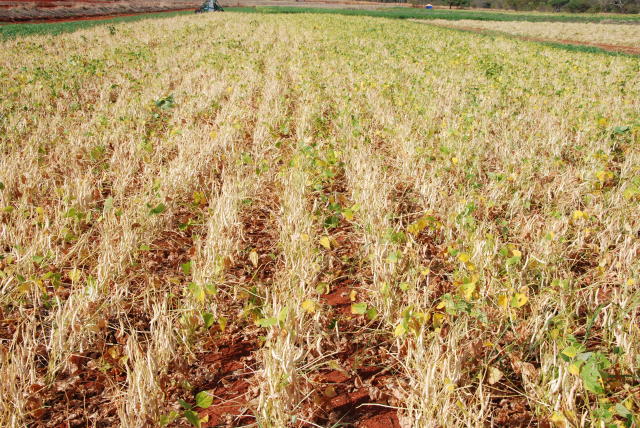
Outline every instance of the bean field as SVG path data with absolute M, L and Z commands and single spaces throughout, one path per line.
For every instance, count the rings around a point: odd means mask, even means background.
M 36 35 L 0 40 L 0 378 L 0 426 L 90 426 L 431 427 L 637 427 L 640 406 L 640 60 L 637 56 L 575 52 L 503 36 L 487 36 L 401 20 L 330 14 L 259 14 L 229 12 L 115 23 L 57 35 Z

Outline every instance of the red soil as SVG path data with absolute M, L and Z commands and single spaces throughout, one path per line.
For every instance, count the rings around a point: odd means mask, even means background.
M 41 19 L 35 20 L 21 21 L 21 23 L 30 23 L 28 24 L 63 22 L 88 21 L 97 20 L 106 20 L 121 17 L 142 15 L 151 13 L 155 14 L 162 13 L 167 13 L 185 11 L 193 11 L 195 8 L 190 8 L 184 9 L 177 9 L 165 10 L 154 12 L 123 13 L 121 14 L 97 15 L 93 16 L 81 16 L 70 18 L 59 18 Z
M 0 22 L 26 22 L 31 23 L 64 22 L 91 19 L 105 19 L 122 16 L 129 16 L 147 13 L 151 13 L 195 10 L 200 4 L 200 0 L 160 1 L 156 2 L 149 0 L 23 0 L 0 0 Z

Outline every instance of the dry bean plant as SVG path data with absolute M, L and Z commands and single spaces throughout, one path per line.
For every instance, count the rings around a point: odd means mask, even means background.
M 522 36 L 570 42 L 578 42 L 635 48 L 640 50 L 640 26 L 629 24 L 607 24 L 556 22 L 529 22 L 501 21 L 459 20 L 454 21 L 440 20 L 431 20 L 433 24 L 457 28 L 469 28 L 496 31 Z

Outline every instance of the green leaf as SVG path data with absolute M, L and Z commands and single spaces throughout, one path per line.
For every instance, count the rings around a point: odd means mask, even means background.
M 215 284 L 211 283 L 208 283 L 204 285 L 204 288 L 207 294 L 212 295 L 217 295 L 218 292 L 217 287 Z
M 288 317 L 289 310 L 288 306 L 284 306 L 280 311 L 278 315 L 278 321 L 282 322 L 286 321 L 287 315 Z
M 178 412 L 172 410 L 169 414 L 160 416 L 159 424 L 162 427 L 166 426 L 173 422 L 180 416 Z
M 151 209 L 149 213 L 152 215 L 155 215 L 163 213 L 166 209 L 166 207 L 164 204 L 160 203 L 155 207 Z
M 170 95 L 155 101 L 155 105 L 160 108 L 165 110 L 171 108 L 175 105 L 175 101 L 173 96 L 171 93 Z
M 367 304 L 365 303 L 355 303 L 351 305 L 351 313 L 361 315 L 366 313 L 367 311 Z
M 613 133 L 616 134 L 623 134 L 629 132 L 631 128 L 630 126 L 617 126 L 613 128 Z
M 188 288 L 195 300 L 201 303 L 205 302 L 205 292 L 203 288 L 199 285 L 196 283 L 191 282 L 190 284 L 189 282 Z
M 208 329 L 212 326 L 215 321 L 214 315 L 208 312 L 206 312 L 202 314 L 202 318 L 204 323 L 205 328 Z
M 630 419 L 633 415 L 630 410 L 626 408 L 623 404 L 619 403 L 618 402 L 615 406 L 615 411 L 617 415 L 621 417 L 626 419 Z
M 106 198 L 103 205 L 103 211 L 106 213 L 110 212 L 113 208 L 113 198 L 111 197 Z
M 316 293 L 321 294 L 328 294 L 330 290 L 330 287 L 328 283 L 324 282 L 320 282 L 315 288 Z
M 5 186 L 3 182 L 0 182 L 0 191 L 5 189 Z
M 406 241 L 406 237 L 404 233 L 402 231 L 396 232 L 392 229 L 390 228 L 386 230 L 384 237 L 387 240 L 392 243 L 398 244 L 402 244 Z
M 378 310 L 372 307 L 366 311 L 366 315 L 369 320 L 374 320 L 378 315 Z
M 612 364 L 608 358 L 603 354 L 599 352 L 598 351 L 595 355 L 595 356 L 598 362 L 600 370 L 605 370 L 611 367 L 613 365 Z
M 583 381 L 585 389 L 596 394 L 604 394 L 604 389 L 602 385 L 602 380 L 600 372 L 596 362 L 590 359 L 585 364 L 582 368 L 580 375 Z
M 184 274 L 187 275 L 191 275 L 192 263 L 193 262 L 189 261 L 181 265 L 181 268 Z
M 393 264 L 397 263 L 400 259 L 402 255 L 403 254 L 399 251 L 392 251 L 387 257 L 386 261 Z
M 263 318 L 256 321 L 256 325 L 257 325 L 264 328 L 275 326 L 278 324 L 278 320 L 274 317 L 269 317 L 271 318 Z
M 509 266 L 514 265 L 520 263 L 521 257 L 519 256 L 514 256 L 512 257 L 511 257 L 506 260 L 506 264 Z
M 334 228 L 339 226 L 340 221 L 340 217 L 333 215 L 325 218 L 324 223 L 324 227 L 329 229 L 330 228 Z
M 186 410 L 184 413 L 184 417 L 195 427 L 199 428 L 201 427 L 201 423 L 199 417 L 197 413 L 191 410 Z
M 179 402 L 179 403 L 185 410 L 189 410 L 192 409 L 192 405 L 181 399 L 177 401 Z
M 200 391 L 202 392 L 197 393 L 195 398 L 196 400 L 196 405 L 201 408 L 206 409 L 211 406 L 213 402 L 213 398 L 209 393 L 205 391 Z
M 562 351 L 561 354 L 569 358 L 573 358 L 578 354 L 579 350 L 577 347 L 573 346 L 569 346 Z

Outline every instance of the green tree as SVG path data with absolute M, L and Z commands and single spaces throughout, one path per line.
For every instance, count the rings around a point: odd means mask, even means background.
M 470 5 L 470 0 L 448 0 L 445 2 L 449 5 L 450 9 L 454 6 L 459 7 L 465 7 Z
M 550 0 L 549 3 L 550 6 L 553 7 L 554 11 L 558 12 L 565 6 L 569 3 L 569 0 Z

